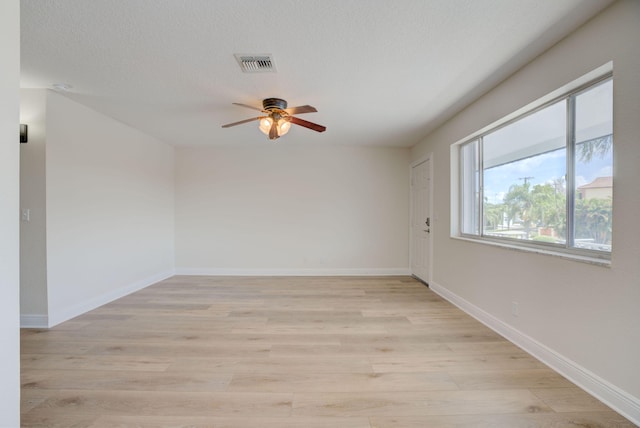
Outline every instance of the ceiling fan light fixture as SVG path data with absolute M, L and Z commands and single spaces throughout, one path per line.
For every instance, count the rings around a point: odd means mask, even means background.
M 271 116 L 260 118 L 259 126 L 259 130 L 264 134 L 271 137 L 269 139 L 275 139 L 270 136 L 272 125 L 273 127 L 274 121 L 276 125 L 276 131 L 277 135 L 276 138 L 280 137 L 288 133 L 292 124 L 284 118 L 275 119 Z
M 278 136 L 282 136 L 288 133 L 290 129 L 291 125 L 291 123 L 285 119 L 281 119 L 278 123 Z
M 261 132 L 268 136 L 273 122 L 273 119 L 270 117 L 265 117 L 260 120 L 259 124 L 259 128 Z

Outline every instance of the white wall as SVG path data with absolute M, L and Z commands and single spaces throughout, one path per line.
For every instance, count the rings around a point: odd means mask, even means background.
M 47 324 L 46 244 L 46 219 L 45 150 L 46 124 L 46 89 L 21 89 L 20 94 L 20 122 L 28 125 L 28 143 L 20 145 L 20 208 L 30 210 L 28 222 L 21 221 L 20 226 L 20 309 L 22 326 L 42 326 Z
M 174 152 L 173 148 L 128 126 L 109 118 L 52 91 L 48 91 L 46 108 L 46 219 L 47 274 L 49 324 L 54 325 L 114 299 L 172 275 L 174 263 Z
M 433 288 L 488 322 L 562 370 L 590 390 L 636 421 L 640 421 L 640 279 L 640 194 L 638 190 L 640 155 L 640 2 L 633 0 L 622 0 L 614 4 L 581 28 L 454 117 L 411 150 L 413 160 L 431 151 L 434 156 L 434 208 L 437 221 L 433 226 L 434 254 Z M 614 227 L 612 265 L 608 268 L 542 255 L 450 239 L 450 145 L 466 136 L 611 60 L 614 68 Z M 511 316 L 511 301 L 519 301 L 520 317 Z
M 19 113 L 20 33 L 19 0 L 7 0 L 0 2 L 0 68 L 1 72 L 0 85 L 0 341 L 2 348 L 0 355 L 0 427 L 19 427 L 20 392 L 19 373 L 19 225 L 18 221 L 19 203 Z
M 185 148 L 176 150 L 176 268 L 178 273 L 267 274 L 403 274 L 408 272 L 408 187 L 409 180 L 408 149 L 289 145 L 285 141 L 274 144 L 265 140 L 264 145 L 245 147 Z M 262 138 L 256 129 L 256 138 Z

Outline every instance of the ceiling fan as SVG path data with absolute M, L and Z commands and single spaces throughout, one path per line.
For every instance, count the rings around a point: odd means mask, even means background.
M 274 140 L 286 134 L 289 130 L 292 123 L 319 132 L 324 132 L 326 127 L 307 121 L 295 117 L 294 114 L 299 114 L 317 112 L 316 108 L 309 105 L 287 108 L 287 101 L 277 98 L 267 98 L 262 101 L 263 109 L 240 103 L 234 103 L 232 104 L 263 112 L 266 116 L 259 116 L 228 124 L 222 125 L 222 129 L 254 121 L 259 120 L 259 129 L 272 140 Z

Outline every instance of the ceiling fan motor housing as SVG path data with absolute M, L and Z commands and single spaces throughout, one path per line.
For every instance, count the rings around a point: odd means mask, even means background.
M 285 100 L 277 98 L 267 98 L 263 100 L 263 106 L 264 110 L 269 110 L 278 109 L 283 110 L 287 108 L 287 103 Z

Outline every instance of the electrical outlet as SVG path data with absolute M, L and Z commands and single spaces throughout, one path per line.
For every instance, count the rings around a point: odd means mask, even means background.
M 518 317 L 519 315 L 519 309 L 518 302 L 516 301 L 512 301 L 512 306 L 511 311 L 512 309 L 512 314 L 514 317 Z

